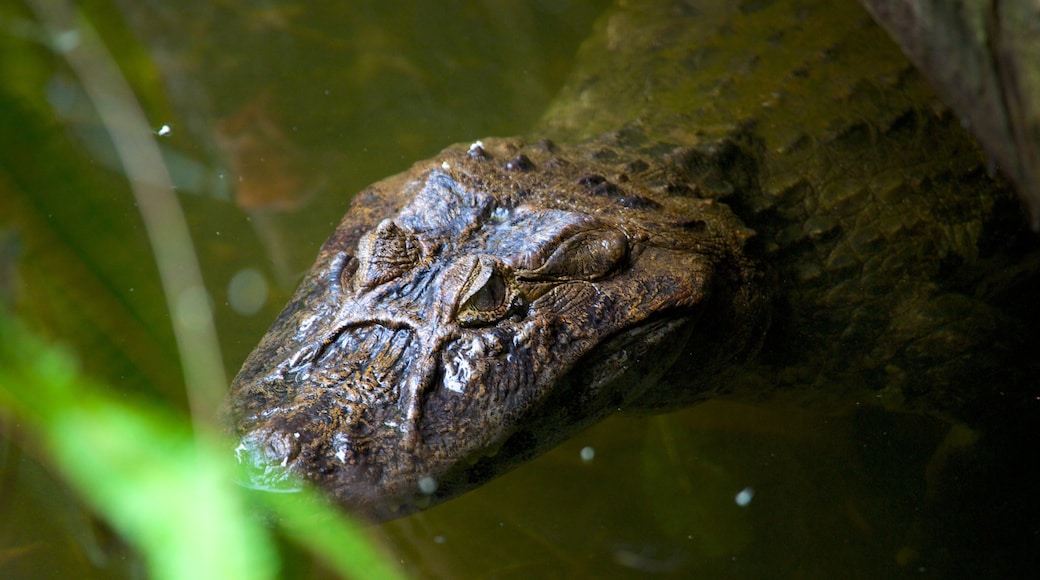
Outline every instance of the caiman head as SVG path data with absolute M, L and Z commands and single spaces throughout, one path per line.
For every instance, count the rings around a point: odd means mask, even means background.
M 638 185 L 637 175 L 653 170 L 593 162 L 580 148 L 567 153 L 549 143 L 523 148 L 512 140 L 455 147 L 359 194 L 295 295 L 234 380 L 225 413 L 249 486 L 272 490 L 295 489 L 299 482 L 312 482 L 350 510 L 374 520 L 393 518 L 454 496 L 547 449 L 608 413 L 637 404 L 679 357 L 684 361 L 685 389 L 697 389 L 721 365 L 746 353 L 754 338 L 729 328 L 747 328 L 759 305 L 752 270 L 741 252 L 750 234 L 723 204 Z

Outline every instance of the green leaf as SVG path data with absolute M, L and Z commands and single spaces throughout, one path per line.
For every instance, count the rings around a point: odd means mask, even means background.
M 244 489 L 236 485 L 230 452 L 214 438 L 205 433 L 193 435 L 184 421 L 144 404 L 115 399 L 107 388 L 80 374 L 73 356 L 67 351 L 46 344 L 0 313 L 0 406 L 23 423 L 64 477 L 125 539 L 145 555 L 152 577 L 163 579 L 240 578 L 259 579 L 275 577 L 279 565 L 272 537 L 254 512 Z M 289 536 L 327 561 L 338 572 L 348 577 L 392 578 L 401 577 L 366 537 L 363 528 L 339 516 L 309 493 L 288 497 L 277 494 L 262 494 L 252 498 L 280 518 Z

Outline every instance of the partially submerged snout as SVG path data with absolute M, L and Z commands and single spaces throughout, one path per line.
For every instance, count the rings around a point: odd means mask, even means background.
M 235 456 L 242 470 L 240 481 L 247 486 L 259 490 L 275 492 L 293 492 L 302 489 L 300 480 L 292 476 L 292 471 L 289 467 L 289 463 L 299 456 L 300 446 L 294 435 L 274 430 L 260 429 L 244 435 L 235 451 Z
M 352 511 L 377 521 L 404 514 L 459 494 L 545 450 L 617 408 L 632 405 L 666 372 L 681 350 L 699 351 L 691 360 L 699 374 L 746 352 L 754 337 L 722 337 L 724 318 L 757 315 L 756 287 L 740 277 L 755 275 L 739 252 L 749 234 L 725 207 L 706 200 L 652 198 L 660 192 L 635 186 L 627 176 L 585 160 L 563 158 L 551 144 L 522 151 L 506 140 L 454 149 L 359 194 L 352 209 L 322 250 L 314 267 L 234 381 L 225 414 L 250 486 L 277 491 L 294 490 L 300 481 L 314 484 Z M 734 279 L 715 277 L 721 267 Z
M 403 402 L 414 385 L 432 381 L 431 371 L 418 362 L 424 359 L 416 331 L 374 324 L 359 324 L 337 330 L 315 349 L 309 341 L 260 380 L 241 391 L 253 393 L 251 414 L 236 418 L 239 444 L 235 451 L 246 486 L 273 491 L 296 491 L 303 481 L 342 488 L 351 508 L 371 517 L 383 518 L 376 504 L 380 498 L 398 496 L 411 485 L 407 473 L 421 473 L 424 468 L 413 461 L 416 440 L 408 425 L 408 403 Z

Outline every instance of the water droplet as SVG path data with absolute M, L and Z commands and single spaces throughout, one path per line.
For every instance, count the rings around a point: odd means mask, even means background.
M 595 456 L 595 451 L 593 447 L 587 446 L 582 448 L 580 452 L 580 456 L 581 460 L 585 463 L 591 463 Z
M 746 487 L 738 493 L 735 497 L 735 501 L 738 506 L 743 507 L 747 506 L 753 498 L 754 494 L 754 490 L 750 487 Z
M 426 476 L 421 478 L 418 482 L 418 487 L 420 492 L 427 495 L 433 494 L 437 488 L 437 482 L 434 478 L 429 476 Z
M 228 283 L 227 292 L 229 305 L 237 313 L 244 316 L 249 316 L 258 312 L 266 302 L 268 295 L 268 283 L 263 274 L 254 268 L 246 268 L 237 272 Z

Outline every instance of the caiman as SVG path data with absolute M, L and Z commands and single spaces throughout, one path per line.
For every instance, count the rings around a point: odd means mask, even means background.
M 764 399 L 779 391 L 925 412 L 975 424 L 1024 396 L 1015 365 L 1023 347 L 1006 291 L 1029 275 L 1033 243 L 1013 190 L 991 172 L 977 144 L 861 7 L 846 1 L 780 0 L 732 2 L 626 2 L 602 20 L 581 50 L 572 77 L 539 125 L 525 138 L 488 138 L 454 146 L 360 192 L 289 303 L 234 379 L 225 413 L 250 485 L 263 489 L 296 489 L 300 481 L 314 483 L 344 507 L 376 521 L 403 515 L 458 495 L 547 450 L 590 424 L 620 410 L 667 410 L 723 394 Z

